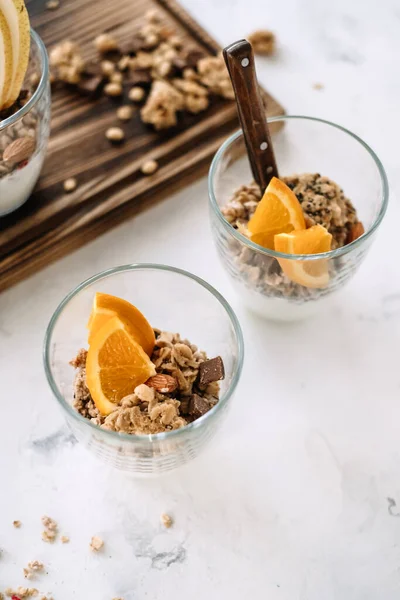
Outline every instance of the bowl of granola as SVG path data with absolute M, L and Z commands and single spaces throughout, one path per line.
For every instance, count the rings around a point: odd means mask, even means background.
M 310 316 L 325 306 L 329 299 L 349 281 L 362 263 L 386 212 L 388 201 L 388 182 L 383 166 L 373 150 L 360 138 L 341 126 L 317 118 L 296 116 L 279 116 L 268 120 L 272 136 L 280 179 L 273 178 L 265 191 L 254 182 L 246 152 L 242 131 L 238 131 L 225 141 L 215 156 L 210 169 L 209 180 L 210 216 L 213 235 L 220 258 L 229 275 L 234 286 L 248 308 L 265 318 L 280 321 L 292 321 Z M 282 191 L 284 201 L 292 198 L 297 205 L 304 230 L 293 235 L 293 227 L 284 229 L 278 237 L 272 225 L 268 234 L 254 234 L 254 224 L 260 227 L 260 221 L 270 218 L 268 207 L 278 207 L 277 198 Z M 315 254 L 309 251 L 309 238 L 320 233 L 328 245 L 321 244 Z M 279 203 L 284 218 L 290 213 L 292 205 Z
M 237 318 L 223 297 L 203 280 L 185 271 L 161 265 L 127 265 L 103 272 L 82 283 L 65 298 L 55 312 L 46 331 L 44 350 L 44 367 L 49 384 L 75 437 L 104 461 L 122 470 L 141 475 L 162 473 L 193 459 L 217 432 L 240 379 L 243 362 L 243 338 Z

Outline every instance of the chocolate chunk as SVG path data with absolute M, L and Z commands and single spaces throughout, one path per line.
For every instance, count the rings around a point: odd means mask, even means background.
M 224 366 L 222 359 L 219 355 L 218 357 L 205 361 L 200 364 L 199 371 L 199 385 L 203 387 L 208 385 L 210 383 L 224 379 L 225 375 Z
M 128 78 L 124 80 L 124 84 L 126 84 L 133 87 L 133 86 L 150 87 L 152 82 L 152 78 L 149 70 L 145 69 L 139 69 L 137 70 L 131 71 Z
M 81 94 L 93 97 L 100 93 L 104 83 L 104 78 L 98 75 L 94 75 L 84 74 L 81 80 L 77 85 L 77 89 Z
M 203 51 L 196 49 L 189 49 L 184 58 L 186 62 L 186 66 L 189 68 L 196 68 L 197 66 L 198 61 L 206 56 L 206 55 Z
M 193 394 L 190 398 L 188 411 L 190 415 L 196 419 L 200 417 L 209 411 L 211 407 L 209 403 L 203 398 L 197 394 Z

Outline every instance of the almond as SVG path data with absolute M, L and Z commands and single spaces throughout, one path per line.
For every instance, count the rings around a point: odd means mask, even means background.
M 174 391 L 177 387 L 177 382 L 175 378 L 169 375 L 163 374 L 157 374 L 151 377 L 146 381 L 146 385 L 153 388 L 157 391 L 161 393 L 170 393 Z
M 350 243 L 354 241 L 364 234 L 365 230 L 363 224 L 360 222 L 354 223 L 351 227 L 349 234 L 348 233 L 347 243 Z
M 15 140 L 5 148 L 3 155 L 3 161 L 8 164 L 17 164 L 30 158 L 33 153 L 35 149 L 35 140 L 30 137 L 23 137 Z

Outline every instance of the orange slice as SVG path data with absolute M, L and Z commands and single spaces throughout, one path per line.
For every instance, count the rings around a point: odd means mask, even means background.
M 248 229 L 250 232 L 252 241 L 267 248 L 274 249 L 274 238 L 276 234 L 285 233 L 289 233 L 294 230 L 300 230 L 306 228 L 303 212 L 300 204 L 295 194 L 287 185 L 277 178 L 273 176 L 264 194 L 248 224 Z
M 123 397 L 134 392 L 135 387 L 145 382 L 150 377 L 156 374 L 155 368 L 152 362 L 133 336 L 129 326 L 115 315 L 102 326 L 93 338 L 88 353 L 86 363 L 86 373 L 87 385 L 98 410 L 104 415 L 110 414 Z
M 289 254 L 317 254 L 330 251 L 331 247 L 332 236 L 322 225 L 317 225 L 305 230 L 293 231 L 289 234 L 285 233 L 279 234 L 275 236 L 275 250 L 282 253 Z M 288 259 L 278 259 L 280 265 L 285 274 L 293 281 L 309 288 L 324 288 L 329 282 L 328 260 L 324 259 L 309 261 L 299 261 Z
M 151 357 L 155 342 L 154 332 L 151 326 L 144 316 L 134 305 L 123 299 L 110 295 L 98 292 L 95 296 L 92 310 L 87 327 L 89 330 L 88 341 L 90 345 L 98 332 L 108 320 L 116 316 L 129 325 L 132 335 L 147 354 Z

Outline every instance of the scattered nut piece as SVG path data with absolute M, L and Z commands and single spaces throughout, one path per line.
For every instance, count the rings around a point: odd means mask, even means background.
M 120 71 L 124 71 L 127 70 L 130 64 L 130 56 L 126 55 L 124 55 L 119 61 L 118 63 L 118 67 Z
M 128 121 L 132 118 L 133 114 L 133 109 L 131 106 L 126 105 L 119 107 L 117 110 L 117 116 L 120 120 L 124 121 Z
M 46 3 L 46 8 L 49 10 L 54 10 L 58 8 L 60 4 L 59 0 L 48 0 Z
M 115 71 L 115 66 L 113 62 L 106 60 L 102 61 L 101 60 L 100 67 L 102 72 L 106 77 L 110 77 Z
M 170 528 L 172 526 L 173 522 L 172 518 L 167 514 L 165 513 L 163 513 L 160 518 L 161 520 L 162 525 L 166 528 Z
M 145 94 L 144 90 L 140 87 L 133 87 L 129 92 L 128 96 L 130 100 L 135 101 L 133 102 L 138 102 L 142 101 L 145 95 Z
M 107 33 L 103 33 L 96 37 L 94 42 L 97 50 L 102 54 L 119 49 L 118 48 L 118 43 L 111 35 Z
M 112 142 L 119 142 L 123 140 L 125 136 L 124 132 L 121 128 L 117 127 L 112 127 L 108 129 L 107 130 L 105 134 L 105 135 L 108 140 Z
M 122 87 L 120 83 L 113 82 L 109 82 L 104 88 L 104 91 L 106 95 L 113 97 L 121 96 L 123 92 L 123 91 Z
M 44 569 L 44 564 L 41 562 L 37 560 L 35 560 L 28 563 L 28 568 L 36 572 L 41 571 Z
M 40 81 L 40 77 L 39 73 L 35 72 L 31 74 L 29 78 L 29 81 L 32 87 L 36 87 L 39 83 Z
M 150 175 L 156 172 L 158 168 L 158 164 L 156 161 L 151 159 L 147 161 L 143 164 L 141 168 L 141 172 L 146 175 Z
M 68 536 L 61 536 L 61 543 L 65 544 L 68 543 L 69 543 L 70 539 Z
M 274 33 L 268 30 L 258 30 L 248 36 L 248 39 L 252 45 L 254 52 L 261 55 L 270 56 L 275 53 L 276 45 L 276 39 Z
M 97 536 L 93 536 L 91 539 L 90 548 L 92 551 L 97 552 L 104 546 L 104 542 L 101 538 Z
M 312 85 L 313 89 L 317 90 L 321 90 L 324 89 L 324 84 L 320 83 L 321 82 L 317 82 Z
M 20 528 L 22 524 L 21 521 L 17 520 L 13 521 L 13 526 L 16 528 Z
M 77 182 L 76 178 L 69 178 L 63 182 L 63 187 L 66 193 L 69 193 L 73 191 L 77 188 Z
M 122 73 L 118 72 L 115 72 L 111 74 L 110 78 L 110 82 L 113 83 L 122 84 L 123 78 L 123 77 Z

